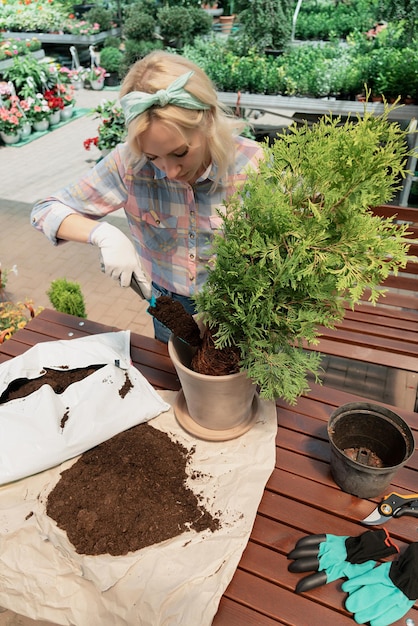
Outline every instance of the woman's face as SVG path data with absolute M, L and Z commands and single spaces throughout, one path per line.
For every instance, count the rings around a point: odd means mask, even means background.
M 165 172 L 168 178 L 185 183 L 193 184 L 203 173 L 210 164 L 210 159 L 207 141 L 204 134 L 198 129 L 184 129 L 182 134 L 176 129 L 166 124 L 161 120 L 154 119 L 147 130 L 141 136 L 141 148 L 146 157 L 160 169 Z

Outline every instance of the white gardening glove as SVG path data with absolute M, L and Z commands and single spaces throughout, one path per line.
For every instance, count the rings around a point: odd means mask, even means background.
M 140 260 L 131 241 L 117 228 L 108 223 L 104 222 L 93 229 L 90 234 L 89 241 L 100 248 L 102 264 L 105 274 L 111 276 L 114 280 L 118 280 L 122 287 L 129 287 L 133 273 L 139 283 L 144 296 L 148 301 L 151 297 L 151 281 L 142 268 Z

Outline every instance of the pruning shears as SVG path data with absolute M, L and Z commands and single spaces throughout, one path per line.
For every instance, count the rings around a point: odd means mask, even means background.
M 383 524 L 392 518 L 398 518 L 405 515 L 407 516 L 418 517 L 418 494 L 401 495 L 395 492 L 392 492 L 384 497 L 382 501 L 372 512 L 369 516 L 362 520 L 362 523 L 369 525 L 376 525 Z

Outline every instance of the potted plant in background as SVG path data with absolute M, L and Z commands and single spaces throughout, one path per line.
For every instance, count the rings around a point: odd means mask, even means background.
M 121 67 L 124 54 L 119 48 L 112 46 L 105 46 L 100 53 L 100 65 L 105 69 L 105 85 L 110 86 L 117 86 L 120 82 L 119 75 L 119 71 Z
M 103 89 L 105 80 L 106 70 L 102 67 L 97 65 L 92 65 L 84 74 L 84 82 L 94 90 L 99 90 Z
M 98 127 L 98 136 L 86 139 L 83 143 L 85 149 L 89 151 L 92 145 L 96 146 L 102 153 L 102 157 L 109 153 L 112 149 L 125 140 L 126 132 L 125 120 L 121 106 L 116 101 L 106 100 L 92 110 L 94 117 L 100 119 L 100 123 Z
M 35 131 L 40 132 L 48 130 L 50 123 L 50 108 L 43 94 L 38 93 L 33 97 L 29 96 L 26 100 L 28 107 L 26 114 Z
M 22 123 L 24 120 L 22 110 L 17 105 L 18 98 L 16 96 L 12 96 L 6 101 L 6 105 L 0 106 L 0 136 L 4 144 L 9 145 L 16 143 L 20 140 L 20 131 Z
M 50 112 L 49 121 L 51 126 L 59 124 L 61 120 L 61 112 L 64 108 L 65 104 L 63 99 L 58 93 L 56 88 L 52 88 L 54 89 L 46 90 L 43 95 L 46 101 L 47 101 Z
M 228 368 L 247 380 L 245 392 L 250 402 L 237 423 L 233 407 L 243 395 L 243 391 L 202 391 L 199 386 L 217 378 L 213 375 L 205 376 L 203 365 L 209 360 L 195 356 L 201 351 L 172 336 L 169 343 L 169 352 L 183 386 L 175 409 L 178 418 L 188 430 L 206 428 L 213 414 L 228 430 L 226 418 L 232 416 L 232 432 L 241 424 L 246 428 L 251 417 L 251 405 L 257 387 L 262 398 L 271 399 L 281 397 L 293 404 L 299 395 L 308 390 L 307 372 L 318 374 L 321 354 L 303 350 L 303 344 L 317 344 L 321 326 L 332 327 L 344 317 L 344 301 L 357 304 L 366 288 L 371 290 L 370 299 L 375 302 L 381 292 L 376 288 L 391 272 L 406 264 L 408 244 L 404 236 L 407 228 L 373 215 L 369 207 L 389 202 L 404 171 L 408 150 L 405 131 L 387 119 L 389 106 L 382 116 L 374 117 L 365 111 L 363 117 L 356 120 L 323 119 L 310 128 L 307 124 L 279 137 L 271 147 L 265 146 L 265 158 L 258 173 L 251 173 L 240 193 L 227 201 L 223 218 L 223 234 L 215 238 L 213 262 L 208 266 L 208 279 L 196 299 L 200 322 L 204 323 L 203 347 L 207 345 L 211 356 L 221 361 L 225 351 L 231 351 L 236 366 Z M 186 370 L 193 377 L 192 390 L 205 415 L 196 417 L 192 412 L 183 378 Z M 216 408 L 217 397 L 222 397 L 222 411 Z M 229 397 L 232 405 L 225 405 Z
M 57 92 L 62 99 L 65 106 L 60 110 L 60 117 L 61 121 L 65 121 L 71 118 L 73 114 L 76 101 L 75 99 L 74 92 L 75 91 L 73 85 L 69 83 L 67 84 L 62 83 L 58 82 L 56 88 Z
M 219 15 L 219 21 L 221 28 L 221 33 L 228 35 L 231 33 L 235 19 L 235 4 L 234 0 L 226 0 L 221 2 L 221 7 L 223 11 L 221 15 Z
M 84 85 L 85 76 L 87 71 L 85 67 L 80 66 L 75 68 L 70 69 L 64 66 L 60 68 L 60 77 L 63 82 L 68 82 L 76 89 L 82 89 Z

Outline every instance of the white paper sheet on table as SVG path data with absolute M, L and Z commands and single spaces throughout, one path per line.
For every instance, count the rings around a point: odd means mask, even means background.
M 0 365 L 0 395 L 5 391 L 10 383 L 19 378 L 33 379 L 40 376 L 44 367 L 63 371 L 92 365 L 105 364 L 105 366 L 84 379 L 71 385 L 61 394 L 55 394 L 50 386 L 44 385 L 37 391 L 22 399 L 16 399 L 0 405 L 0 485 L 25 477 L 54 466 L 87 450 L 134 425 L 144 422 L 169 409 L 145 378 L 130 362 L 130 331 L 119 331 L 76 339 L 46 342 L 37 344 L 25 353 Z M 126 381 L 127 375 L 133 385 L 123 399 L 119 392 Z M 61 421 L 66 413 L 69 418 L 61 428 Z
M 235 440 L 223 442 L 208 442 L 194 439 L 179 426 L 171 409 L 150 421 L 151 425 L 162 430 L 189 449 L 194 448 L 189 471 L 202 478 L 190 480 L 190 488 L 203 495 L 206 508 L 214 515 L 221 513 L 221 529 L 215 532 L 189 532 L 172 539 L 120 557 L 78 555 L 66 536 L 45 513 L 45 502 L 48 494 L 59 479 L 60 472 L 76 461 L 68 461 L 61 466 L 7 486 L 0 489 L 0 550 L 2 565 L 0 580 L 0 605 L 35 619 L 44 619 L 60 625 L 89 626 L 93 623 L 104 626 L 209 626 L 215 616 L 221 596 L 232 578 L 248 540 L 265 485 L 274 467 L 277 423 L 274 403 L 261 401 L 256 423 L 250 431 Z M 173 404 L 176 394 L 167 391 L 159 393 L 165 402 Z

